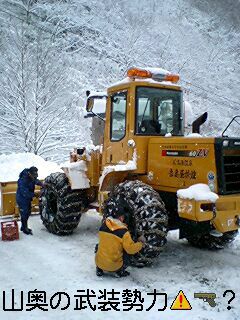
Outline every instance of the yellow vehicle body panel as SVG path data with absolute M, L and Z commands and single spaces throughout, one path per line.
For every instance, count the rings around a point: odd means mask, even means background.
M 213 222 L 213 223 L 215 227 L 218 231 L 223 232 L 235 230 L 240 227 L 237 224 L 237 219 L 238 215 L 240 218 L 240 195 L 238 194 L 236 195 L 232 194 L 234 195 L 229 195 L 219 196 L 219 198 L 216 203 L 216 217 Z
M 167 187 L 169 191 L 175 192 L 180 189 L 189 187 L 194 184 L 201 183 L 208 184 L 209 180 L 209 175 L 214 178 L 211 182 L 213 190 L 211 191 L 217 191 L 217 186 L 214 144 L 214 138 L 196 138 L 174 137 L 164 137 L 162 138 L 153 138 L 149 141 L 148 154 L 148 166 L 147 173 L 149 177 L 149 182 L 151 185 L 158 186 L 157 189 L 161 190 L 163 188 Z
M 0 216 L 4 216 L 13 215 L 17 217 L 19 216 L 19 210 L 16 201 L 17 181 L 13 181 L 11 182 L 1 182 L 0 185 L 1 205 L 0 212 Z M 39 207 L 38 198 L 33 198 L 31 211 L 33 212 L 37 212 L 39 211 Z M 36 192 L 40 192 L 40 187 L 36 185 Z
M 205 210 L 201 209 L 201 205 L 203 204 L 207 204 L 210 202 L 204 201 L 197 201 L 189 199 L 183 199 L 179 198 L 178 201 L 178 212 L 180 217 L 183 218 L 194 221 L 196 221 L 200 222 L 212 220 L 214 217 L 213 211 L 211 210 Z
M 141 79 L 127 80 L 127 79 L 113 86 L 108 89 L 104 135 L 102 162 L 93 157 L 89 166 L 89 170 L 88 174 L 92 186 L 99 186 L 97 177 L 99 172 L 99 177 L 107 166 L 112 166 L 121 163 L 126 163 L 133 159 L 134 152 L 136 152 L 137 158 L 137 166 L 136 170 L 120 173 L 115 171 L 111 172 L 105 176 L 100 187 L 99 200 L 101 204 L 115 185 L 126 179 L 138 179 L 151 186 L 161 193 L 171 193 L 174 197 L 179 189 L 185 189 L 195 184 L 202 183 L 208 185 L 211 190 L 218 194 L 220 187 L 218 184 L 218 174 L 216 165 L 217 161 L 216 141 L 216 137 L 176 136 L 169 137 L 163 136 L 149 136 L 136 133 L 135 127 L 137 115 L 136 100 L 136 87 L 152 87 L 182 91 L 181 87 L 177 85 L 157 82 L 150 80 L 139 80 Z M 218 231 L 223 232 L 235 230 L 239 227 L 237 224 L 237 217 L 240 212 L 240 205 L 239 194 L 233 194 L 231 195 L 220 195 L 216 203 L 216 211 L 204 209 L 204 205 L 208 205 L 208 201 L 196 201 L 188 199 L 186 200 L 180 199 L 178 203 L 178 214 L 180 218 L 197 222 L 205 222 L 209 221 Z M 127 99 L 125 135 L 121 140 L 115 141 L 111 141 L 111 125 L 112 111 L 111 98 L 115 93 L 127 92 Z M 230 151 L 224 150 L 224 155 L 229 154 L 238 154 L 239 150 Z M 134 141 L 134 146 L 128 143 L 130 139 Z
M 87 161 L 87 177 L 89 178 L 91 186 L 98 186 L 100 173 L 101 169 L 102 159 L 102 155 L 99 150 L 97 150 L 91 152 L 91 161 Z
M 207 201 L 198 201 L 187 199 L 178 198 L 178 212 L 180 217 L 185 219 L 194 221 L 198 222 L 209 221 L 214 225 L 215 229 L 222 233 L 236 230 L 240 227 L 237 222 L 240 216 L 240 195 L 226 195 L 222 196 L 219 196 L 219 198 L 216 202 L 216 209 L 214 213 L 213 210 L 203 210 L 202 205 L 212 204 Z
M 149 87 L 153 87 L 165 89 L 169 89 L 181 91 L 180 87 L 176 85 L 159 83 L 151 81 L 129 81 L 125 83 L 120 83 L 117 85 L 113 86 L 108 89 L 108 95 L 106 111 L 106 118 L 104 135 L 103 156 L 102 168 L 107 165 L 117 164 L 121 161 L 128 162 L 126 161 L 132 160 L 134 149 L 133 147 L 128 146 L 128 140 L 134 139 L 135 143 L 135 148 L 137 151 L 137 156 L 138 160 L 136 173 L 143 174 L 147 172 L 148 145 L 151 138 L 150 136 L 139 136 L 135 135 L 135 121 L 136 111 L 135 104 L 136 106 L 135 95 L 136 87 L 140 86 Z M 113 93 L 127 91 L 127 101 L 126 124 L 126 133 L 122 140 L 118 141 L 111 141 L 110 135 L 111 103 L 111 97 Z

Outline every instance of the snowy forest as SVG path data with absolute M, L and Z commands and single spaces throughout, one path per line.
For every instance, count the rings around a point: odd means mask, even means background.
M 233 116 L 240 115 L 239 107 L 240 93 L 240 16 L 240 0 L 108 0 L 101 1 L 93 0 L 0 0 L 0 154 L 23 152 L 31 152 L 50 160 L 61 161 L 67 158 L 70 150 L 74 147 L 91 142 L 90 120 L 84 118 L 85 90 L 103 90 L 113 83 L 125 77 L 128 68 L 134 66 L 160 67 L 180 74 L 181 84 L 184 89 L 184 100 L 191 102 L 195 117 L 208 110 L 209 118 L 203 129 L 206 135 L 219 135 Z

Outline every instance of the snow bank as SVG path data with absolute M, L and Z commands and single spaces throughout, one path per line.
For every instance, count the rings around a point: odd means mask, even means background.
M 208 185 L 204 184 L 195 184 L 186 189 L 181 189 L 177 191 L 177 195 L 179 198 L 188 199 L 193 199 L 197 201 L 210 201 L 213 203 L 215 203 L 218 198 L 218 195 L 212 192 L 211 191 Z
M 20 173 L 23 169 L 28 168 L 34 166 L 38 168 L 39 179 L 44 179 L 50 174 L 54 172 L 62 172 L 59 165 L 53 162 L 46 161 L 41 157 L 31 153 L 20 153 L 18 154 L 0 155 L 0 182 L 17 181 Z

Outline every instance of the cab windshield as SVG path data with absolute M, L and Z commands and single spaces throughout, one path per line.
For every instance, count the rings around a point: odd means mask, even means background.
M 156 88 L 146 87 L 137 87 L 136 92 L 137 115 L 136 124 L 136 134 L 143 135 L 165 135 L 169 133 L 173 135 L 183 135 L 183 128 L 182 101 L 182 92 L 180 91 Z

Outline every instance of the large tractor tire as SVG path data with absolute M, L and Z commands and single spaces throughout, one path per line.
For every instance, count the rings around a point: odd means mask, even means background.
M 167 212 L 165 206 L 158 193 L 149 186 L 139 181 L 126 181 L 115 186 L 109 197 L 105 202 L 103 208 L 104 218 L 110 216 L 114 217 L 117 210 L 121 208 L 127 216 L 127 220 L 128 227 L 134 241 L 136 241 L 139 236 L 143 235 L 146 239 L 145 247 L 137 254 L 131 257 L 131 264 L 139 267 L 152 264 L 154 260 L 160 253 L 163 247 L 166 243 L 168 220 Z
M 54 234 L 61 235 L 67 235 L 71 234 L 76 227 L 77 227 L 81 217 L 81 214 L 84 210 L 84 191 L 75 191 L 71 189 L 67 176 L 63 173 L 53 173 L 46 178 L 45 182 L 47 186 L 42 189 L 41 194 L 39 201 L 39 206 L 41 218 L 45 227 L 46 227 L 48 231 Z
M 236 237 L 238 233 L 238 231 L 230 231 L 232 232 L 227 232 L 223 234 L 223 235 L 219 237 L 215 237 L 209 234 L 205 235 L 198 236 L 192 237 L 187 238 L 188 241 L 192 246 L 200 248 L 213 249 L 213 250 L 226 248 L 225 247 L 229 244 L 232 243 Z

